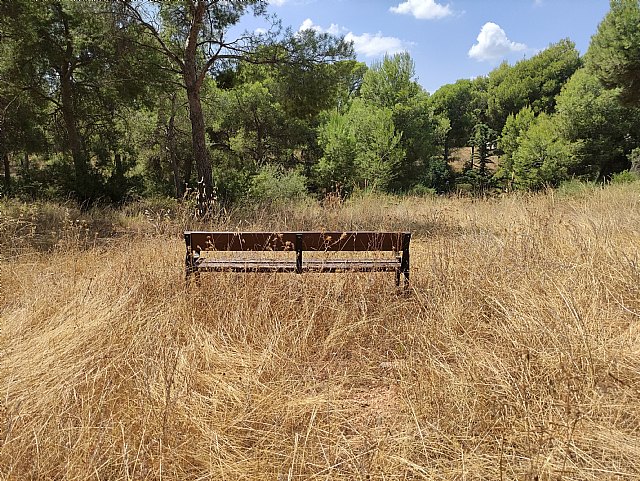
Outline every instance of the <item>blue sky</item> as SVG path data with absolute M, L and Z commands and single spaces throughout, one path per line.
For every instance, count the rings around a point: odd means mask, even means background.
M 270 10 L 280 18 L 285 26 L 290 26 L 294 29 L 311 28 L 343 35 L 354 42 L 358 59 L 368 64 L 389 53 L 407 50 L 415 61 L 417 81 L 428 91 L 433 92 L 441 85 L 486 74 L 506 59 L 512 64 L 519 59 L 530 57 L 550 44 L 567 37 L 574 41 L 579 51 L 584 54 L 600 22 L 609 9 L 609 0 L 355 0 L 270 0 Z

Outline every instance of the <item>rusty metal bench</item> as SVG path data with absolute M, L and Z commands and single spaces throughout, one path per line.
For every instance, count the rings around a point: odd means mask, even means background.
M 186 278 L 207 271 L 258 272 L 288 272 L 300 274 L 306 272 L 366 272 L 371 271 L 396 272 L 396 285 L 400 286 L 400 278 L 404 276 L 404 286 L 408 287 L 409 277 L 409 246 L 411 234 L 407 232 L 285 232 L 278 233 L 261 232 L 218 232 L 184 231 L 186 246 Z M 318 254 L 345 252 L 386 252 L 394 252 L 393 256 L 369 258 L 328 255 L 317 258 Z M 290 252 L 291 257 L 265 258 L 258 257 L 242 258 L 228 253 L 242 251 L 265 252 L 279 253 Z M 202 254 L 208 251 L 224 252 L 223 257 L 208 257 Z M 303 252 L 314 253 L 307 258 L 303 257 Z

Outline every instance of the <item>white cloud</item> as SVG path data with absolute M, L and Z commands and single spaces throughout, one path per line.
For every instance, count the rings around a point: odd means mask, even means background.
M 453 13 L 449 5 L 443 5 L 439 4 L 434 0 L 407 0 L 404 2 L 399 4 L 398 6 L 389 8 L 391 12 L 399 14 L 411 14 L 417 19 L 426 19 L 426 20 L 443 18 L 452 14 Z
M 328 33 L 334 35 L 338 35 L 346 30 L 333 23 L 327 28 L 324 28 L 320 26 L 314 24 L 310 18 L 306 18 L 303 22 L 297 31 L 313 30 L 319 33 Z
M 289 0 L 269 0 L 269 3 L 276 6 L 282 6 Z
M 354 49 L 357 54 L 367 57 L 373 57 L 385 54 L 392 54 L 407 50 L 412 44 L 403 41 L 395 37 L 384 36 L 381 32 L 375 34 L 365 33 L 357 35 L 343 27 L 333 23 L 327 28 L 316 25 L 310 18 L 306 18 L 301 24 L 298 31 L 313 30 L 319 33 L 329 33 L 333 35 L 345 34 L 344 38 L 348 42 L 353 42 Z
M 407 50 L 409 45 L 395 37 L 389 37 L 383 36 L 381 32 L 374 34 L 364 33 L 361 35 L 356 35 L 350 32 L 345 36 L 345 40 L 353 42 L 355 52 L 370 58 L 384 54 L 392 54 Z
M 306 18 L 303 22 L 299 28 L 298 31 L 311 30 L 309 29 L 316 30 L 320 29 L 320 27 L 316 26 L 310 18 Z
M 254 31 L 255 34 L 258 35 L 262 35 L 267 33 L 267 29 L 263 28 L 256 28 Z
M 468 53 L 469 57 L 474 58 L 479 61 L 493 61 L 501 59 L 510 53 L 522 51 L 528 48 L 525 44 L 513 42 L 507 36 L 504 30 L 498 25 L 492 22 L 486 22 L 477 37 L 477 43 L 472 46 Z

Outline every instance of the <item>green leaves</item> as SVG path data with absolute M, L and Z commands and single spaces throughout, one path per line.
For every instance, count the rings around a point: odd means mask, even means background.
M 513 168 L 515 185 L 520 188 L 529 189 L 537 189 L 547 186 L 556 186 L 563 180 L 567 179 L 572 163 L 571 150 L 568 142 L 562 138 L 554 118 L 544 113 L 539 115 L 519 140 L 520 145 L 513 155 Z
M 400 145 L 401 135 L 395 132 L 391 110 L 367 104 L 362 99 L 356 99 L 345 114 L 335 113 L 330 114 L 328 121 L 319 128 L 319 143 L 324 153 L 315 170 L 315 176 L 319 185 L 325 189 L 332 190 L 336 188 L 350 192 L 354 187 L 386 189 L 392 181 L 394 171 L 404 156 L 404 152 Z
M 414 79 L 415 70 L 413 61 L 409 54 L 405 52 L 391 56 L 385 56 L 381 62 L 376 63 L 365 73 L 361 89 L 361 97 L 369 106 L 390 110 L 395 131 L 401 134 L 400 143 L 405 154 L 403 158 L 395 165 L 389 188 L 396 191 L 407 190 L 416 184 L 427 180 L 426 176 L 429 169 L 429 164 L 437 153 L 437 140 L 441 125 L 435 116 L 429 101 L 429 96 Z
M 413 60 L 406 51 L 392 56 L 385 55 L 382 61 L 374 63 L 364 76 L 361 92 L 362 97 L 380 107 L 393 108 L 397 105 L 410 102 L 423 89 L 414 81 L 415 67 Z
M 552 113 L 555 107 L 555 98 L 564 84 L 581 64 L 581 60 L 573 42 L 566 39 L 550 46 L 530 59 L 520 61 L 513 66 L 504 64 L 489 74 L 488 105 L 487 114 L 490 126 L 498 131 L 502 130 L 508 116 L 516 113 L 526 106 L 530 106 L 535 113 L 545 112 Z
M 563 135 L 573 144 L 573 154 L 578 164 L 577 174 L 587 175 L 597 180 L 614 172 L 627 168 L 627 155 L 638 141 L 638 133 L 640 126 L 640 112 L 636 109 L 623 106 L 618 100 L 619 89 L 606 90 L 589 69 L 579 69 L 567 83 L 558 97 L 557 106 L 559 125 Z
M 447 135 L 448 147 L 460 147 L 466 145 L 473 122 L 472 102 L 474 94 L 473 81 L 464 79 L 456 82 L 456 83 L 443 86 L 439 89 L 430 97 L 429 102 L 436 114 L 444 115 L 448 120 L 450 124 L 450 130 Z
M 636 0 L 611 0 L 611 10 L 601 23 L 596 34 L 592 38 L 590 46 L 586 56 L 588 68 L 596 75 L 607 88 L 620 88 L 619 95 L 623 103 L 634 106 L 640 106 L 640 3 Z
M 508 117 L 502 132 L 498 145 L 503 154 L 501 159 L 500 166 L 496 175 L 499 179 L 509 179 L 513 172 L 513 156 L 520 146 L 522 139 L 522 135 L 526 133 L 533 122 L 535 118 L 533 111 L 530 107 L 525 107 L 515 115 L 511 115 Z

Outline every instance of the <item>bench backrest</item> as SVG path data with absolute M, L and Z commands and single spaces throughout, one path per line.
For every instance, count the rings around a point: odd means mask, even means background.
M 284 232 L 280 233 L 258 232 L 235 233 L 231 232 L 216 232 L 186 231 L 184 234 L 187 248 L 196 252 L 205 251 L 351 251 L 388 251 L 401 252 L 409 248 L 410 234 L 393 232 Z

